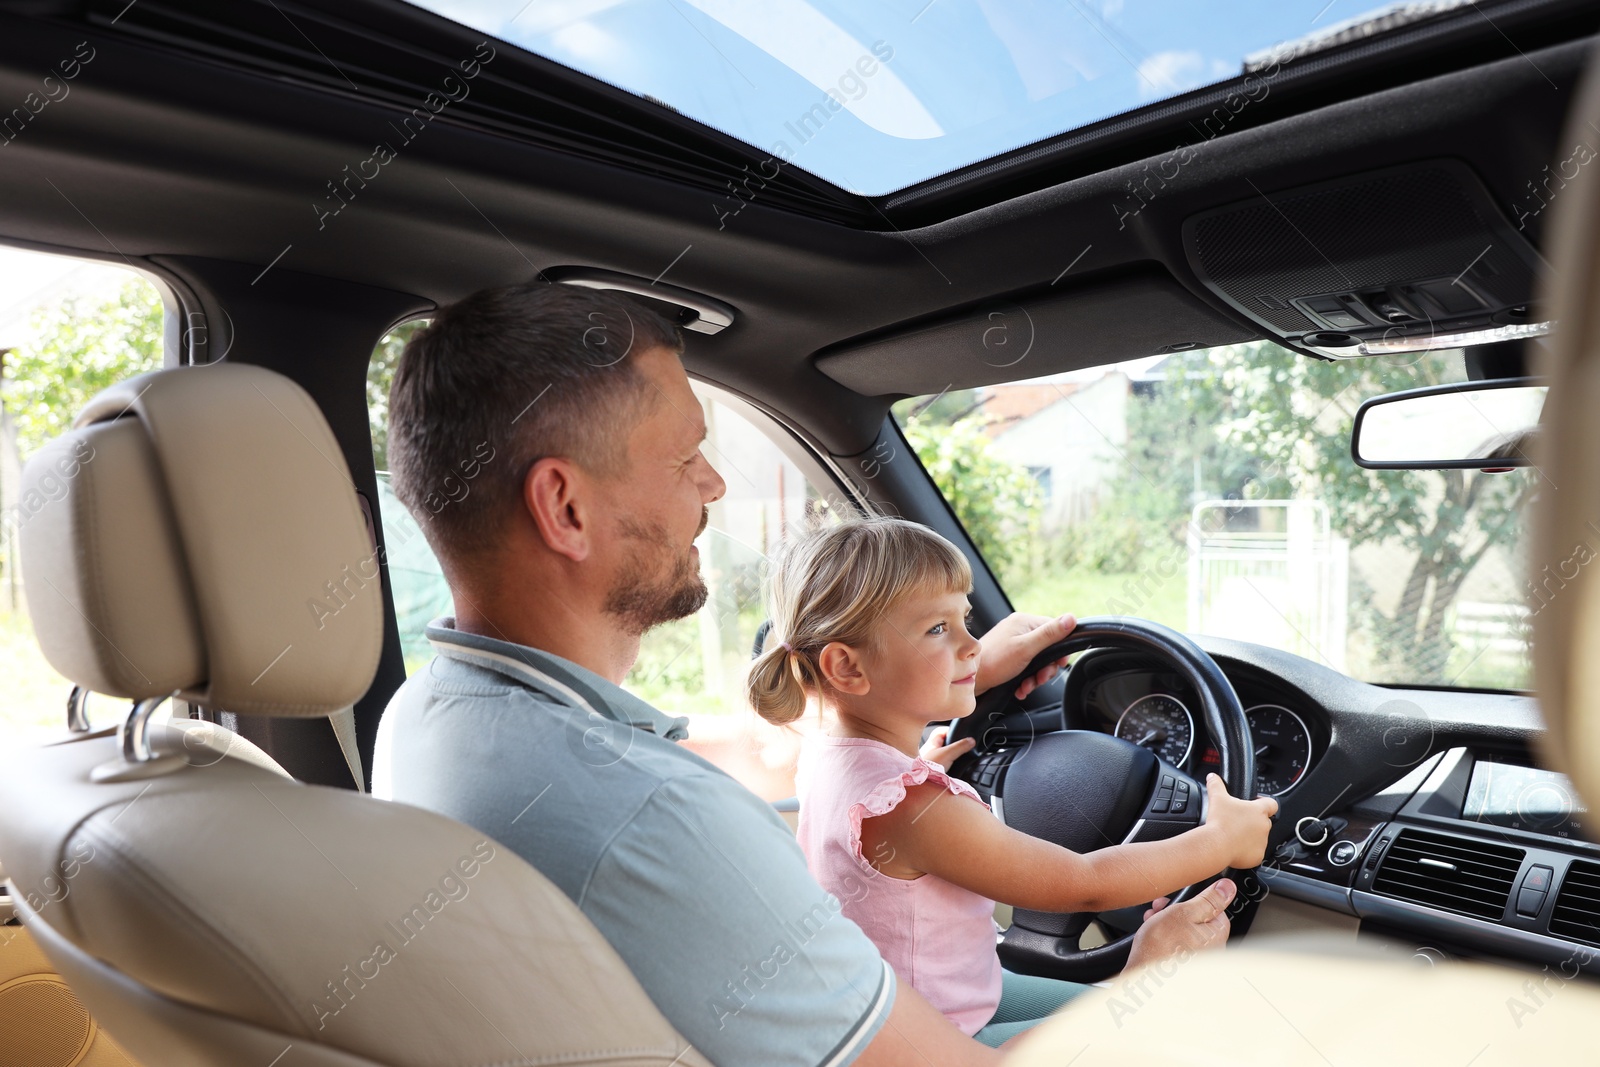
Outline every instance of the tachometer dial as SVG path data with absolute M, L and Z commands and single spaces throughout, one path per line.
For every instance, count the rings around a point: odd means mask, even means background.
M 1166 762 L 1180 768 L 1191 750 L 1194 734 L 1193 718 L 1187 708 L 1175 698 L 1164 694 L 1151 694 L 1134 701 L 1122 714 L 1114 729 L 1115 736 L 1149 749 Z
M 1257 793 L 1263 795 L 1279 796 L 1290 791 L 1298 783 L 1309 765 L 1311 753 L 1311 737 L 1305 722 L 1297 714 L 1282 706 L 1263 704 L 1248 709 L 1245 714 L 1255 748 Z

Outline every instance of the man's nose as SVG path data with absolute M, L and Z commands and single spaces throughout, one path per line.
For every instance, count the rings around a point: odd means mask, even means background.
M 705 474 L 701 481 L 701 493 L 704 504 L 709 504 L 721 499 L 726 493 L 726 482 L 702 455 L 702 463 L 704 467 Z

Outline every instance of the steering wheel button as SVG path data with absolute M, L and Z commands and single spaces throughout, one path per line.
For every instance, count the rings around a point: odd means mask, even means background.
M 1180 794 L 1188 794 L 1190 791 L 1190 786 L 1188 782 L 1180 779 L 1176 784 L 1176 792 Z
M 1160 782 L 1160 788 L 1163 790 L 1171 790 L 1174 785 L 1174 780 L 1172 775 L 1162 775 Z
M 1180 796 L 1173 800 L 1170 809 L 1172 813 L 1179 814 L 1184 813 L 1186 809 L 1187 798 Z
M 1153 803 L 1151 809 L 1155 813 L 1165 813 L 1169 810 L 1170 797 L 1165 795 L 1159 795 Z

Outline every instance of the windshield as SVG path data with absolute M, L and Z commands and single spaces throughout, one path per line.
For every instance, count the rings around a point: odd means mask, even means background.
M 1267 97 L 1279 69 L 1320 48 L 1360 39 L 1463 6 L 1465 0 L 1377 4 L 1302 0 L 859 0 L 569 0 L 555 4 L 522 0 L 418 0 L 420 6 L 678 111 L 848 190 L 881 195 L 1013 149 L 1252 71 L 1253 79 L 1196 133 L 1209 139 L 1222 131 L 1244 107 Z
M 1323 363 L 1265 342 L 1153 358 L 897 403 L 893 414 L 1019 611 L 1140 616 L 1183 630 L 1268 644 L 1371 682 L 1513 689 L 1530 687 L 1529 606 L 1541 603 L 1525 576 L 1526 509 L 1542 482 L 1537 471 L 1371 471 L 1355 466 L 1348 451 L 1353 417 L 1361 401 L 1386 392 L 1466 379 L 1461 352 Z M 1574 567 L 1600 553 L 1598 544 L 1575 547 Z

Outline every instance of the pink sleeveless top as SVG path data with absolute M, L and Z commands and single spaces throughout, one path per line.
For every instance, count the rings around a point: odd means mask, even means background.
M 866 739 L 814 736 L 806 738 L 797 769 L 797 790 L 800 802 L 798 838 L 809 868 L 823 888 L 840 900 L 843 913 L 863 930 L 898 973 L 969 1037 L 990 1021 L 1000 1001 L 1002 974 L 997 954 L 993 901 L 929 874 L 907 881 L 876 871 L 861 852 L 861 820 L 891 811 L 905 798 L 907 787 L 931 781 L 955 794 L 957 803 L 983 802 L 972 786 L 950 778 L 938 764 L 908 756 L 885 743 Z

